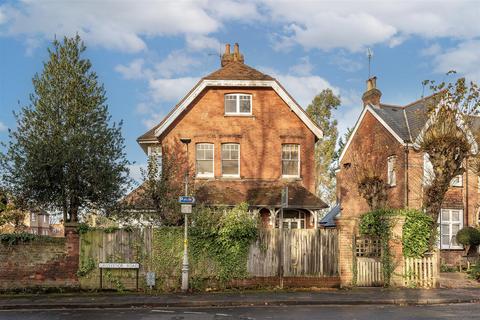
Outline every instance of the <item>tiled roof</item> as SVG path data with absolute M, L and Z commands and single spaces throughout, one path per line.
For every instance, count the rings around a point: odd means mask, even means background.
M 285 185 L 277 182 L 268 182 L 243 180 L 237 181 L 208 181 L 196 182 L 195 189 L 195 195 L 197 203 L 209 206 L 233 206 L 245 202 L 252 206 L 261 207 L 265 206 L 280 207 L 282 190 Z M 320 209 L 328 207 L 324 202 L 297 182 L 289 185 L 289 207 L 293 208 L 316 209 Z M 148 210 L 149 208 L 146 201 L 142 201 L 142 195 L 144 192 L 144 186 L 142 185 L 131 192 L 122 200 L 122 204 L 129 208 L 140 210 Z
M 264 74 L 257 70 L 241 62 L 235 61 L 228 63 L 223 67 L 204 77 L 204 79 L 215 80 L 275 80 L 271 76 Z
M 341 210 L 341 206 L 340 204 L 336 204 L 335 206 L 330 209 L 330 210 L 319 222 L 320 225 L 327 228 L 330 227 L 336 227 L 336 225 L 335 218 L 340 214 Z
M 424 127 L 428 119 L 427 105 L 432 96 L 430 96 L 405 106 L 392 106 L 394 105 L 381 104 L 377 106 L 371 105 L 372 110 L 403 140 L 406 141 L 414 142 Z
M 197 202 L 207 205 L 235 205 L 245 201 L 251 206 L 255 206 L 260 207 L 264 206 L 281 207 L 281 193 L 285 185 L 277 182 L 239 181 L 207 181 L 196 188 L 196 194 Z M 289 188 L 289 207 L 293 208 L 320 209 L 328 207 L 322 200 L 309 191 L 299 183 L 288 184 Z

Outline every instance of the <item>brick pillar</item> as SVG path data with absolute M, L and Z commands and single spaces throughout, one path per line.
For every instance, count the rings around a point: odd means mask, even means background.
M 68 278 L 69 285 L 78 286 L 78 281 L 77 272 L 79 268 L 79 261 L 80 237 L 78 231 L 78 223 L 65 223 L 64 227 L 65 231 L 65 249 L 66 253 L 65 278 Z
M 352 286 L 353 282 L 353 274 L 354 252 L 354 242 L 353 244 L 355 233 L 356 235 L 357 223 L 358 223 L 356 218 L 340 218 L 336 220 L 338 232 L 338 242 L 339 252 L 338 250 L 339 257 L 338 261 L 339 267 L 340 282 L 342 287 L 347 287 Z
M 394 225 L 392 229 L 392 236 L 389 244 L 392 256 L 393 261 L 394 269 L 391 279 L 391 285 L 397 287 L 404 287 L 404 279 L 403 275 L 404 271 L 404 262 L 402 240 L 402 236 L 403 226 L 406 219 L 402 216 L 397 216 L 393 218 L 394 220 Z

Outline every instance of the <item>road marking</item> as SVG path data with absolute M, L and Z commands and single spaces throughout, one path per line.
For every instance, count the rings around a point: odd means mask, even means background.
M 214 314 L 217 316 L 230 317 L 232 316 L 228 314 L 219 313 Z
M 206 314 L 206 312 L 201 312 L 189 311 L 185 311 L 182 313 L 189 314 Z
M 150 310 L 153 312 L 169 313 L 174 313 L 174 311 L 170 310 Z

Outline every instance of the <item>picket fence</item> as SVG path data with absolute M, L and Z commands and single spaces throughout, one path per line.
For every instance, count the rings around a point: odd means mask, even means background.
M 437 287 L 438 283 L 438 251 L 431 254 L 427 254 L 423 257 L 419 258 L 415 258 L 405 257 L 404 262 L 404 272 L 405 286 L 412 287 L 433 288 Z

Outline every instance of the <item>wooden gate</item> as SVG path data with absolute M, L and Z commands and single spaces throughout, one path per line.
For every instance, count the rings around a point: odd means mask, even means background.
M 355 241 L 356 273 L 356 285 L 364 287 L 381 286 L 384 284 L 383 273 L 383 268 L 381 260 L 381 248 L 380 239 L 363 238 L 356 238 Z
M 279 275 L 279 256 L 283 257 L 282 265 L 284 272 L 284 277 L 308 276 L 317 277 L 338 276 L 338 234 L 336 229 L 297 229 L 293 230 L 285 229 L 270 229 L 261 231 L 258 241 L 251 245 L 248 258 L 247 270 L 250 275 L 256 277 L 271 277 Z

